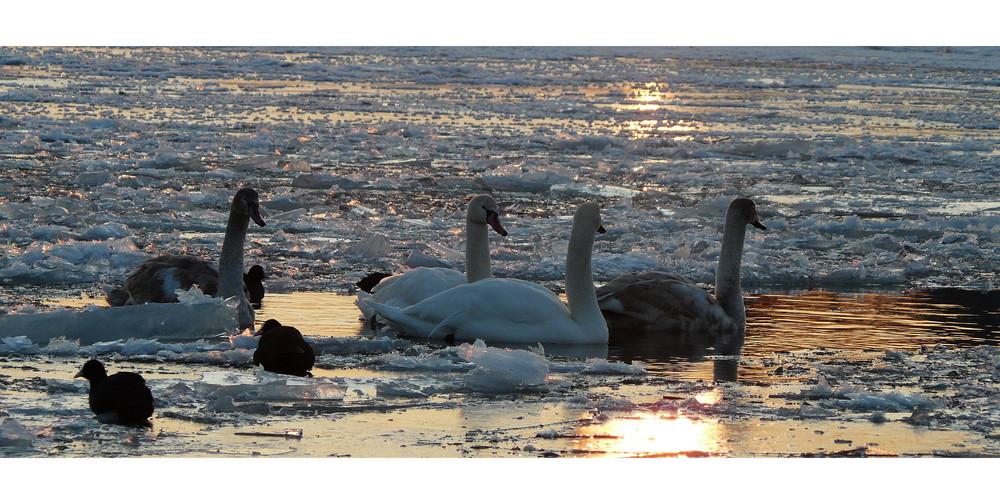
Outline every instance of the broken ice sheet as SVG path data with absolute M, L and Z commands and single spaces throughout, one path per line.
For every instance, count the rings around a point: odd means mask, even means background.
M 474 391 L 496 393 L 540 388 L 548 382 L 549 367 L 545 357 L 526 350 L 512 350 L 501 348 L 489 347 L 481 340 L 476 340 L 474 344 L 463 343 L 457 350 L 461 357 L 476 365 L 476 368 L 468 372 L 465 377 L 465 385 Z
M 342 401 L 347 386 L 328 379 L 304 378 L 286 376 L 257 369 L 254 375 L 227 372 L 205 373 L 202 379 L 193 384 L 194 391 L 210 399 L 221 400 L 229 399 L 235 402 L 256 401 L 274 402 L 291 401 Z

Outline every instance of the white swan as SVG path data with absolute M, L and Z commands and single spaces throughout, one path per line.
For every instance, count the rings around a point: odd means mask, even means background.
M 240 300 L 238 321 L 240 329 L 253 328 L 254 312 L 244 290 L 243 275 L 244 244 L 250 219 L 260 226 L 266 225 L 259 211 L 259 194 L 252 188 L 242 188 L 234 196 L 217 269 L 208 262 L 192 256 L 180 254 L 165 254 L 146 260 L 127 278 L 122 288 L 109 291 L 106 300 L 112 306 L 177 302 L 176 289 L 186 290 L 196 284 L 205 294 L 225 298 L 238 296 Z
M 609 331 L 597 303 L 591 267 L 592 250 L 596 232 L 603 232 L 599 205 L 591 202 L 580 206 L 574 216 L 566 263 L 566 294 L 569 307 L 547 288 L 533 283 L 519 280 L 490 278 L 452 288 L 411 306 L 404 308 L 374 303 L 373 308 L 401 334 L 434 338 L 451 338 L 468 341 L 482 339 L 488 342 L 586 344 L 607 344 Z
M 716 277 L 716 293 L 714 297 L 685 277 L 659 271 L 622 274 L 597 290 L 598 301 L 607 321 L 612 336 L 624 338 L 650 336 L 654 333 L 670 339 L 669 343 L 680 344 L 700 343 L 705 346 L 714 346 L 717 352 L 730 355 L 739 353 L 745 337 L 745 309 L 742 294 L 740 272 L 747 224 L 766 229 L 759 221 L 754 202 L 746 198 L 736 198 L 730 205 L 727 211 Z
M 454 269 L 437 267 L 419 267 L 383 279 L 372 289 L 372 293 L 359 292 L 356 303 L 366 319 L 372 324 L 375 313 L 369 307 L 371 301 L 389 306 L 404 307 L 412 305 L 450 288 L 492 277 L 489 249 L 488 225 L 501 236 L 507 236 L 507 232 L 500 223 L 498 205 L 492 196 L 484 194 L 473 198 L 467 206 L 466 237 L 466 271 L 465 275 Z

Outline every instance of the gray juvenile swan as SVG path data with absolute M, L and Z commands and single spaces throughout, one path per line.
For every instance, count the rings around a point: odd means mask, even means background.
M 238 296 L 240 300 L 238 321 L 240 329 L 253 328 L 254 313 L 244 289 L 243 276 L 244 244 L 250 220 L 262 227 L 266 224 L 260 214 L 258 192 L 250 188 L 242 188 L 234 196 L 217 269 L 208 262 L 192 256 L 180 254 L 165 254 L 146 260 L 127 278 L 122 288 L 110 290 L 106 298 L 109 305 L 114 306 L 177 302 L 176 289 L 186 290 L 196 284 L 207 295 L 225 298 Z
M 473 198 L 467 206 L 466 235 L 466 274 L 449 268 L 433 267 L 419 267 L 383 279 L 371 289 L 371 296 L 366 292 L 359 292 L 356 303 L 369 323 L 374 322 L 375 312 L 369 308 L 371 302 L 403 308 L 412 305 L 450 288 L 492 277 L 489 247 L 488 225 L 501 236 L 507 236 L 507 232 L 500 223 L 498 205 L 491 195 L 482 194 Z
M 746 198 L 738 198 L 731 202 L 727 212 L 716 276 L 716 293 L 714 297 L 685 277 L 660 271 L 621 274 L 597 290 L 597 297 L 613 338 L 644 337 L 656 334 L 676 340 L 667 343 L 691 342 L 696 340 L 705 346 L 714 346 L 717 352 L 729 355 L 739 354 L 745 337 L 745 310 L 742 293 L 740 272 L 747 224 L 765 230 L 767 228 L 759 221 L 754 202 Z

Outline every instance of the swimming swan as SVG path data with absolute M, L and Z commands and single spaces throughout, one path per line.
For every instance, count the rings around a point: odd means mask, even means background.
M 685 277 L 660 271 L 622 274 L 596 290 L 598 301 L 613 337 L 648 336 L 652 333 L 669 334 L 672 339 L 669 343 L 698 342 L 705 346 L 715 346 L 717 352 L 724 354 L 738 354 L 745 338 L 745 309 L 742 294 L 740 272 L 747 224 L 765 230 L 758 218 L 754 202 L 746 198 L 736 198 L 730 205 L 727 211 L 716 277 L 716 293 L 714 297 Z
M 597 303 L 591 267 L 592 251 L 596 233 L 603 232 L 599 205 L 590 201 L 580 206 L 574 216 L 566 262 L 566 294 L 568 306 L 547 288 L 523 280 L 490 278 L 454 287 L 409 307 L 401 308 L 373 302 L 374 309 L 400 333 L 412 336 L 472 341 L 480 338 L 488 342 L 581 344 L 607 344 L 609 331 Z
M 258 193 L 252 188 L 242 188 L 234 196 L 217 269 L 208 262 L 192 256 L 180 254 L 165 254 L 146 260 L 127 278 L 123 288 L 111 290 L 106 299 L 111 306 L 177 302 L 176 289 L 186 290 L 195 284 L 207 295 L 225 298 L 239 296 L 239 329 L 253 328 L 254 313 L 244 289 L 243 276 L 244 244 L 250 219 L 260 226 L 266 226 L 260 214 Z
M 450 268 L 430 267 L 418 267 L 382 280 L 372 288 L 370 297 L 366 292 L 359 292 L 357 304 L 368 321 L 372 324 L 375 313 L 367 308 L 371 302 L 398 307 L 410 306 L 441 292 L 456 286 L 475 282 L 492 276 L 487 225 L 502 236 L 507 236 L 507 232 L 500 223 L 498 205 L 493 197 L 483 194 L 473 198 L 467 206 L 466 239 L 466 275 Z

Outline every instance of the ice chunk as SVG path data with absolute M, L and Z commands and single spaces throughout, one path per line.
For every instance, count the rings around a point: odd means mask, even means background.
M 472 344 L 464 343 L 457 349 L 458 355 L 477 366 L 465 376 L 465 386 L 477 392 L 509 392 L 541 387 L 547 383 L 549 367 L 544 357 L 526 350 L 510 350 L 501 348 L 487 347 L 481 339 Z
M 425 267 L 454 268 L 453 264 L 449 262 L 418 251 L 413 251 L 404 261 L 404 265 L 410 268 Z
M 19 447 L 27 447 L 33 444 L 34 434 L 30 432 L 22 425 L 12 418 L 5 418 L 0 425 L 0 446 Z
M 258 402 L 320 400 L 342 400 L 346 386 L 319 379 L 299 379 L 257 369 L 253 382 L 230 385 L 213 383 L 211 378 L 194 383 L 194 391 L 215 400 L 215 405 L 209 408 L 215 411 L 223 411 L 233 403 L 253 401 Z
M 629 364 L 621 362 L 610 362 L 604 359 L 591 359 L 588 363 L 586 368 L 581 372 L 587 374 L 607 374 L 611 375 L 618 374 L 645 374 L 646 370 L 641 363 Z
M 640 191 L 619 187 L 603 185 L 580 183 L 564 183 L 560 184 L 553 184 L 550 188 L 551 192 L 555 194 L 561 194 L 590 196 L 606 198 L 631 198 L 639 194 Z
M 356 256 L 368 258 L 381 258 L 386 256 L 390 250 L 390 246 L 387 239 L 384 235 L 376 234 L 368 237 L 357 243 L 345 248 L 341 253 L 346 256 Z
M 572 175 L 567 172 L 556 168 L 548 169 L 529 166 L 513 165 L 496 169 L 492 173 L 482 176 L 479 180 L 484 186 L 498 189 L 527 191 L 532 192 L 546 192 L 553 184 L 569 183 L 572 179 Z
M 330 174 L 321 173 L 313 174 L 309 174 L 301 175 L 294 178 L 292 182 L 292 187 L 310 189 L 329 189 L 337 184 L 338 178 Z
M 33 345 L 48 345 L 51 340 L 62 337 L 84 345 L 129 338 L 154 338 L 160 340 L 193 340 L 204 337 L 236 333 L 236 307 L 224 300 L 189 292 L 180 303 L 151 304 L 88 309 L 80 311 L 62 309 L 57 311 L 22 314 L 10 314 L 0 317 L 0 338 L 24 337 Z

